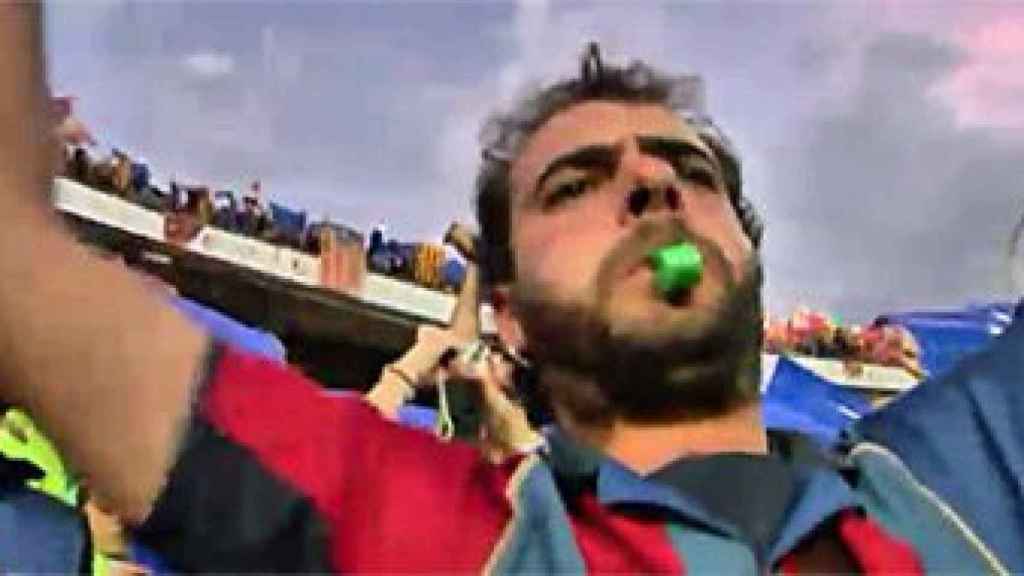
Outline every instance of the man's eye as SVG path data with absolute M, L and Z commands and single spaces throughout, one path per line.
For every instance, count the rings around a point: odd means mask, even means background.
M 703 160 L 696 160 L 691 158 L 682 160 L 677 168 L 680 179 L 714 191 L 719 190 L 719 183 L 717 175 L 714 169 Z
M 717 189 L 717 180 L 713 172 L 708 169 L 701 167 L 695 167 L 691 166 L 685 170 L 681 177 L 684 180 L 690 182 L 709 188 L 713 190 Z
M 565 181 L 552 187 L 551 191 L 544 197 L 544 207 L 553 207 L 566 201 L 583 195 L 591 187 L 592 181 L 584 177 L 580 177 L 574 179 Z

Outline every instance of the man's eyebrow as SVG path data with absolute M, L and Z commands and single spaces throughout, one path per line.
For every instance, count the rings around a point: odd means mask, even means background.
M 621 146 L 609 144 L 592 144 L 575 149 L 556 158 L 547 165 L 539 177 L 534 190 L 539 192 L 549 177 L 559 170 L 565 168 L 599 168 L 606 169 L 610 172 L 615 170 L 621 151 Z
M 707 151 L 701 147 L 685 140 L 661 136 L 637 136 L 638 147 L 643 153 L 658 157 L 672 162 L 685 155 L 696 155 L 706 160 L 717 168 L 718 164 L 717 160 Z

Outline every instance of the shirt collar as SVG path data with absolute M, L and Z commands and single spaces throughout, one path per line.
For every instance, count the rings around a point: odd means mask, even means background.
M 802 480 L 797 497 L 782 523 L 782 527 L 769 553 L 769 558 L 772 563 L 778 560 L 825 521 L 842 510 L 853 508 L 861 508 L 861 501 L 836 469 L 823 468 L 802 468 Z
M 716 519 L 696 502 L 664 484 L 647 479 L 594 449 L 572 439 L 562 430 L 554 428 L 548 432 L 547 454 L 560 484 L 566 490 L 578 491 L 588 487 L 593 487 L 599 502 L 606 507 L 627 506 L 642 506 L 654 508 L 676 515 L 687 521 L 697 523 L 724 535 L 735 536 L 735 531 L 727 524 Z
M 548 431 L 547 455 L 560 485 L 565 489 L 576 491 L 592 486 L 600 503 L 606 507 L 637 506 L 654 508 L 677 516 L 686 521 L 698 524 L 722 535 L 736 537 L 736 529 L 710 514 L 697 502 L 661 483 L 645 478 L 596 450 L 573 440 L 562 430 L 554 428 Z M 835 468 L 823 465 L 823 459 L 816 464 L 799 465 L 797 496 L 786 517 L 768 557 L 774 562 L 830 517 L 844 509 L 859 507 L 860 502 L 855 493 Z

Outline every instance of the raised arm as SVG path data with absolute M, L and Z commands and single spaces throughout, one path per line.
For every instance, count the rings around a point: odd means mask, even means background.
M 475 259 L 475 240 L 471 232 L 458 223 L 453 223 L 445 235 L 445 242 L 455 247 L 466 260 L 466 275 L 454 304 L 447 329 L 426 325 L 419 327 L 415 343 L 401 358 L 384 368 L 379 379 L 364 398 L 384 415 L 391 419 L 397 419 L 399 409 L 414 397 L 416 387 L 433 385 L 436 380 L 439 361 L 446 352 L 458 349 L 480 337 L 480 281 L 479 272 Z
M 91 256 L 62 230 L 46 201 L 53 174 L 40 7 L 36 2 L 0 3 L 0 151 L 0 333 L 0 398 L 27 408 L 96 491 L 125 518 L 143 519 L 161 488 L 189 409 L 192 386 L 198 375 L 207 344 L 204 335 L 119 267 Z

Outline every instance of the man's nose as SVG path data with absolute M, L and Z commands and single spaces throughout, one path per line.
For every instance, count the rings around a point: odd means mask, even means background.
M 634 145 L 627 148 L 620 161 L 620 169 L 625 180 L 626 192 L 624 198 L 622 212 L 625 221 L 633 220 L 656 215 L 662 212 L 682 213 L 684 206 L 683 196 L 678 186 L 674 170 L 669 164 L 662 159 L 641 153 Z

